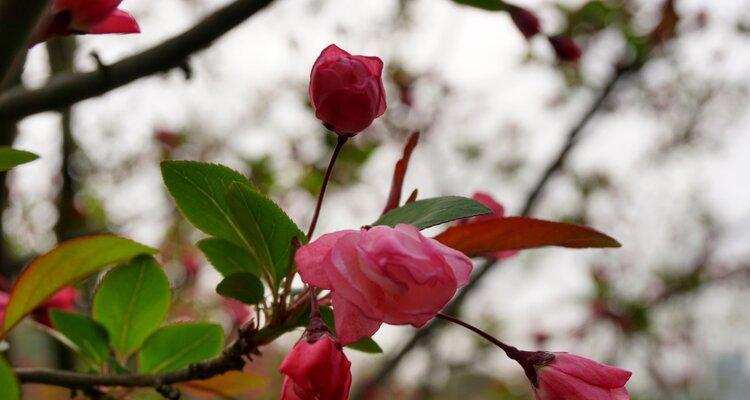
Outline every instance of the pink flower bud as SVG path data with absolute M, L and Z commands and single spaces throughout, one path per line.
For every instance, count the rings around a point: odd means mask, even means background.
M 281 400 L 314 400 L 318 399 L 333 400 L 344 400 L 348 399 L 352 378 L 350 370 L 351 363 L 343 352 L 341 347 L 330 334 L 325 334 L 312 341 L 310 336 L 303 337 L 286 357 L 280 367 L 280 372 L 285 375 L 281 396 Z
M 84 0 L 54 0 L 51 12 L 42 22 L 39 30 L 34 38 L 34 42 L 40 42 L 58 36 L 63 36 L 75 34 L 101 34 L 118 33 L 122 34 L 139 33 L 140 29 L 135 19 L 128 13 L 117 8 L 123 0 L 100 0 L 96 1 Z
M 632 375 L 630 371 L 602 364 L 595 361 L 567 353 L 554 353 L 554 359 L 549 363 L 543 366 L 537 367 L 537 384 L 534 389 L 535 397 L 540 400 L 629 400 L 629 395 L 625 385 Z
M 579 46 L 569 37 L 557 35 L 559 36 L 551 36 L 548 38 L 559 60 L 567 62 L 576 62 L 580 59 L 582 52 Z
M 386 106 L 385 92 L 381 75 L 384 63 L 377 57 L 352 55 L 332 44 L 324 49 L 312 67 L 309 89 L 309 96 L 317 118 L 321 120 L 327 128 L 341 135 L 352 136 L 369 127 L 374 120 L 385 112 Z
M 375 333 L 383 323 L 421 327 L 434 317 L 454 295 L 457 289 L 467 283 L 472 269 L 472 261 L 463 254 L 421 234 L 417 228 L 401 223 L 394 228 L 378 226 L 367 229 L 341 231 L 325 235 L 298 250 L 295 259 L 303 281 L 314 286 L 331 290 L 337 336 L 344 346 Z
M 528 10 L 514 5 L 508 4 L 508 11 L 514 23 L 527 40 L 540 32 L 540 23 L 535 14 Z

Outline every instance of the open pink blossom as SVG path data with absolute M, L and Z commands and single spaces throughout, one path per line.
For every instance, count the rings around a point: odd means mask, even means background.
M 383 62 L 377 57 L 370 56 L 352 55 L 333 44 L 324 49 L 312 67 L 309 88 L 309 96 L 317 118 L 321 120 L 329 129 L 340 135 L 351 136 L 357 134 L 371 125 L 374 120 L 385 112 L 386 108 L 385 92 L 382 77 Z
M 128 13 L 118 8 L 122 0 L 54 0 L 51 11 L 44 19 L 41 24 L 34 41 L 41 42 L 53 37 L 77 34 L 122 34 L 139 33 L 140 29 L 136 20 Z
M 631 372 L 623 369 L 602 364 L 586 358 L 567 353 L 554 353 L 553 362 L 537 368 L 537 385 L 534 390 L 535 395 L 538 400 L 629 400 L 629 395 L 625 385 L 631 376 Z
M 303 337 L 294 347 L 281 364 L 279 371 L 285 375 L 282 389 L 281 400 L 348 400 L 352 377 L 350 370 L 351 364 L 343 352 L 341 347 L 330 334 L 325 334 L 312 341 L 307 337 Z
M 421 327 L 435 316 L 453 296 L 458 288 L 466 284 L 470 276 L 472 265 L 470 259 L 463 254 L 421 234 L 418 229 L 411 225 L 401 224 L 393 228 L 381 226 L 358 230 L 346 230 L 328 234 L 299 249 L 295 258 L 302 280 L 310 285 L 331 290 L 337 336 L 344 346 L 375 333 L 383 323 Z

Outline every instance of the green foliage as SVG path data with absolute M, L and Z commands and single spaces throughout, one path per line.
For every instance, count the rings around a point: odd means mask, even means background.
M 419 229 L 425 229 L 443 223 L 459 219 L 490 213 L 491 210 L 475 200 L 468 198 L 456 196 L 447 196 L 416 201 L 390 211 L 378 219 L 373 225 L 385 225 L 394 227 L 398 224 L 402 223 L 414 225 Z
M 20 389 L 18 380 L 13 371 L 2 356 L 0 356 L 0 399 L 7 400 L 16 400 L 20 399 Z
M 302 243 L 306 242 L 305 236 L 291 219 L 272 201 L 243 184 L 233 183 L 227 192 L 226 197 L 231 219 L 237 228 L 245 248 L 252 252 L 260 263 L 274 278 L 272 282 L 278 282 L 287 274 L 291 260 L 292 239 L 297 237 Z
M 59 310 L 50 310 L 50 317 L 55 328 L 77 346 L 79 354 L 87 361 L 99 369 L 109 357 L 109 336 L 106 329 L 101 325 L 88 317 L 82 315 L 70 313 Z
M 143 373 L 159 373 L 177 370 L 218 355 L 222 350 L 224 343 L 223 331 L 220 325 L 207 323 L 182 323 L 163 327 L 148 337 L 139 353 L 139 370 Z
M 459 4 L 472 7 L 477 8 L 488 11 L 502 11 L 506 10 L 507 6 L 504 1 L 500 0 L 453 0 L 453 2 Z
M 165 184 L 180 210 L 193 225 L 205 233 L 243 245 L 239 229 L 230 217 L 225 195 L 231 184 L 235 182 L 249 186 L 249 182 L 242 174 L 227 167 L 220 165 L 188 161 L 164 161 L 161 165 L 162 174 Z
M 33 161 L 37 159 L 38 155 L 30 152 L 14 149 L 4 146 L 0 146 L 0 171 L 7 171 L 19 165 Z
M 265 155 L 257 159 L 246 161 L 250 169 L 250 180 L 254 186 L 259 192 L 267 195 L 276 187 L 276 174 L 272 164 L 272 159 L 269 155 Z
M 264 297 L 264 288 L 262 283 L 257 276 L 250 273 L 241 272 L 229 275 L 220 282 L 216 288 L 217 293 L 225 297 L 231 298 L 250 305 L 256 304 L 262 301 Z
M 358 341 L 350 344 L 345 347 L 363 352 L 374 354 L 383 352 L 382 348 L 370 337 L 364 337 Z M 324 322 L 331 330 L 335 332 L 335 322 L 333 310 L 329 307 L 320 307 L 321 316 Z
M 218 272 L 219 271 L 225 278 L 235 273 L 245 272 L 250 273 L 259 277 L 262 276 L 262 270 L 258 262 L 253 255 L 243 248 L 223 239 L 215 238 L 208 238 L 198 242 L 198 246 Z
M 597 32 L 613 26 L 617 27 L 621 27 L 625 26 L 631 17 L 623 2 L 617 2 L 597 0 L 592 0 L 577 8 L 571 9 L 562 9 L 567 16 L 568 22 L 567 35 L 593 34 Z
M 62 288 L 72 284 L 100 270 L 109 265 L 127 261 L 140 254 L 154 254 L 157 250 L 130 240 L 112 235 L 97 235 L 70 240 L 59 245 L 47 253 L 36 258 L 24 271 L 17 281 L 11 298 L 6 308 L 5 318 L 0 338 L 13 328 L 22 318 L 33 310 Z
M 304 235 L 289 217 L 271 200 L 253 190 L 248 181 L 240 173 L 220 165 L 186 161 L 164 161 L 162 165 L 162 172 L 165 183 L 178 206 L 189 221 L 200 230 L 241 247 L 249 255 L 238 252 L 226 243 L 213 240 L 204 243 L 201 247 L 211 261 L 225 276 L 234 272 L 267 273 L 269 284 L 274 285 L 286 275 L 289 269 L 292 238 L 297 236 L 302 243 L 306 241 Z
M 139 257 L 129 264 L 115 268 L 106 275 L 97 289 L 93 302 L 93 318 L 107 329 L 113 347 L 121 358 L 140 347 L 144 340 L 157 329 L 167 314 L 170 300 L 170 289 L 168 279 L 156 261 L 150 257 Z

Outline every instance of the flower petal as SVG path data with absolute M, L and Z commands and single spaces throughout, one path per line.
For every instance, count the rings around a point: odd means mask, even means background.
M 345 345 L 353 343 L 365 337 L 372 336 L 380 327 L 382 323 L 378 321 L 366 317 L 357 306 L 349 302 L 344 298 L 333 291 L 332 298 L 332 304 L 334 311 L 336 331 L 337 336 L 341 345 Z
M 136 20 L 127 12 L 120 10 L 116 10 L 102 21 L 92 26 L 88 31 L 88 33 L 95 34 L 125 34 L 140 33 L 140 28 Z

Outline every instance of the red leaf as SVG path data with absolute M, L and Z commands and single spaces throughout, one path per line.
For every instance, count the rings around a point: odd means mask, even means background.
M 399 207 L 403 183 L 410 157 L 419 139 L 420 133 L 421 132 L 417 131 L 411 134 L 404 149 L 402 158 L 397 162 L 395 167 L 389 196 L 382 215 L 395 208 Z
M 547 221 L 524 217 L 507 217 L 459 225 L 451 227 L 439 235 L 435 239 L 448 246 L 464 253 L 469 256 L 479 256 L 499 251 L 527 249 L 548 246 L 556 246 L 572 248 L 595 248 L 620 247 L 620 243 L 608 236 L 590 228 L 577 225 Z

